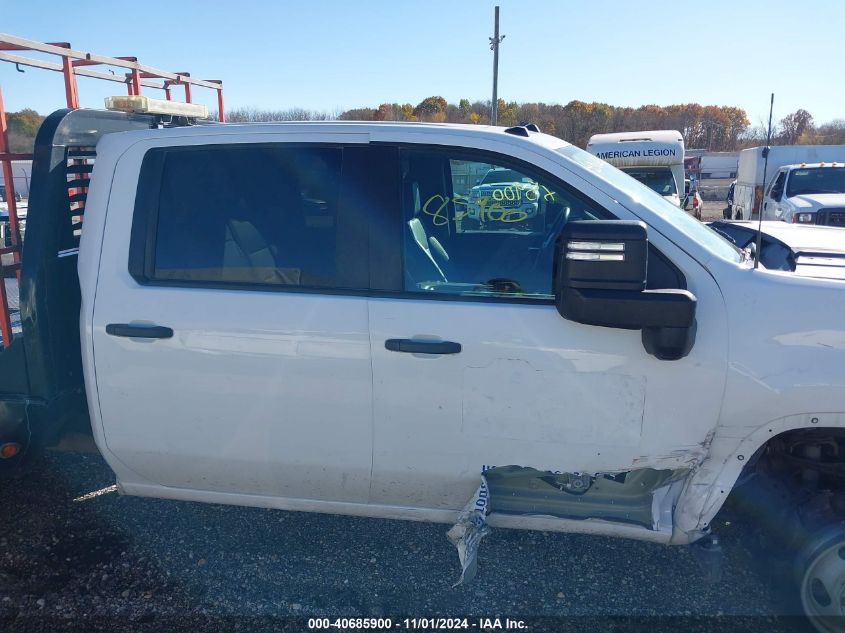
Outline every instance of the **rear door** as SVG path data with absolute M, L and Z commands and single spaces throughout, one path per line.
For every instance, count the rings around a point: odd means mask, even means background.
M 377 164 L 378 156 L 354 144 L 354 135 L 309 135 L 310 143 L 204 141 L 209 144 L 130 150 L 119 162 L 111 194 L 94 313 L 93 338 L 99 402 L 108 459 L 125 484 L 151 484 L 186 489 L 308 499 L 366 502 L 370 483 L 372 404 L 367 298 L 368 260 L 366 208 L 370 190 L 359 166 Z M 136 195 L 133 180 L 140 158 L 144 159 Z

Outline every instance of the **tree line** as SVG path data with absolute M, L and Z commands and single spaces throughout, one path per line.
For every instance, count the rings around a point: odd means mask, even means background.
M 732 151 L 766 143 L 767 131 L 763 126 L 751 127 L 745 110 L 730 106 L 704 106 L 699 104 L 645 105 L 637 108 L 613 106 L 609 104 L 574 100 L 564 105 L 556 104 L 507 102 L 500 98 L 497 111 L 498 124 L 505 126 L 528 122 L 538 125 L 542 131 L 559 137 L 584 148 L 592 134 L 657 129 L 676 129 L 683 135 L 686 147 L 714 151 Z M 489 124 L 491 120 L 491 102 L 462 99 L 454 105 L 441 96 L 430 96 L 416 104 L 384 103 L 376 107 L 364 107 L 330 112 L 296 108 L 276 110 L 248 107 L 226 111 L 226 120 L 232 122 L 265 121 L 346 120 L 443 122 L 477 124 Z M 845 144 L 845 120 L 841 119 L 817 125 L 808 111 L 800 109 L 780 120 L 773 130 L 772 144 Z M 8 134 L 11 151 L 17 153 L 31 152 L 36 132 L 44 118 L 31 108 L 7 114 Z

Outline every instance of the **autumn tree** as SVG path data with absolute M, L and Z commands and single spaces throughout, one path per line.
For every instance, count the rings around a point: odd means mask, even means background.
M 37 131 L 44 119 L 45 118 L 33 110 L 28 108 L 17 112 L 8 113 L 7 117 L 8 137 L 10 149 L 13 153 L 29 153 L 33 151 L 34 141 Z
M 504 126 L 514 125 L 523 121 L 537 124 L 542 130 L 584 147 L 592 135 L 597 133 L 635 131 L 661 129 L 677 129 L 683 136 L 687 147 L 719 151 L 730 151 L 738 149 L 748 142 L 749 122 L 744 109 L 728 106 L 706 106 L 694 103 L 664 106 L 649 104 L 635 108 L 613 106 L 605 103 L 574 100 L 564 105 L 555 104 L 510 102 L 500 99 L 498 103 L 498 123 Z M 376 109 L 360 108 L 343 113 L 339 118 L 346 119 L 398 120 L 409 121 L 421 120 L 489 124 L 491 120 L 491 102 L 461 99 L 457 105 L 448 103 L 443 97 L 433 96 L 425 99 L 416 106 L 409 104 L 383 104 Z M 839 128 L 830 130 L 829 135 L 835 138 Z M 799 142 L 811 138 L 806 132 Z
M 413 111 L 414 116 L 422 120 L 430 120 L 436 115 L 446 112 L 448 104 L 444 98 L 440 96 L 432 96 L 426 98 L 415 107 Z
M 795 112 L 788 115 L 780 121 L 781 130 L 780 139 L 784 144 L 796 144 L 802 135 L 813 128 L 813 117 L 805 109 L 800 109 Z
M 340 120 L 367 121 L 375 120 L 377 109 L 363 107 L 361 108 L 356 108 L 343 112 L 339 117 Z
M 382 103 L 375 112 L 374 116 L 374 120 L 381 121 L 397 120 L 398 117 L 393 105 L 388 103 Z
M 837 119 L 825 124 L 820 125 L 814 128 L 812 132 L 812 139 L 810 142 L 817 144 L 845 144 L 845 119 Z

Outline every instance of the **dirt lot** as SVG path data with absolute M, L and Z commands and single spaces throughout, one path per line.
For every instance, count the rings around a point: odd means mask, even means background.
M 805 620 L 787 617 L 796 611 L 788 589 L 789 568 L 762 549 L 739 504 L 715 523 L 725 551 L 724 578 L 715 584 L 706 581 L 689 547 L 671 547 L 639 542 L 556 533 L 496 530 L 481 544 L 479 575 L 468 587 L 451 588 L 459 573 L 456 552 L 444 537 L 447 526 L 125 497 L 115 494 L 113 476 L 98 454 L 52 453 L 26 478 L 0 483 L 4 508 L 0 515 L 0 631 L 119 630 L 305 630 L 308 616 L 456 617 L 468 616 L 533 618 L 529 630 L 620 630 L 808 632 Z
M 725 201 L 710 201 L 704 200 L 702 208 L 702 221 L 706 222 L 723 219 L 723 210 L 726 206 Z

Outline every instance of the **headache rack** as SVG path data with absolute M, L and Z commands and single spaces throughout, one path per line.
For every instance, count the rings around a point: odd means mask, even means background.
M 117 132 L 193 124 L 206 115 L 206 107 L 191 103 L 191 88 L 199 86 L 217 91 L 218 119 L 223 120 L 222 82 L 192 79 L 188 73 L 168 73 L 139 64 L 135 58 L 99 56 L 74 50 L 67 44 L 45 44 L 0 34 L 0 62 L 62 72 L 67 108 L 53 112 L 39 125 L 32 154 L 11 153 L 8 142 L 7 123 L 0 90 L 0 162 L 3 167 L 7 213 L 3 212 L 4 232 L 9 234 L 9 245 L 0 242 L 0 324 L 0 445 L 15 446 L 18 452 L 0 459 L 0 472 L 14 468 L 39 446 L 54 444 L 64 433 L 91 432 L 84 387 L 79 329 L 80 291 L 77 273 L 77 257 L 90 179 L 95 167 L 97 142 L 104 135 Z M 127 84 L 127 96 L 110 97 L 111 110 L 79 109 L 76 76 L 90 77 Z M 19 223 L 11 161 L 32 160 L 24 240 Z M 60 57 L 60 63 L 22 56 L 7 51 L 31 51 Z M 164 90 L 164 101 L 139 94 L 144 87 Z M 125 72 L 116 75 L 89 68 L 94 65 L 112 66 Z M 185 101 L 171 101 L 171 89 L 182 85 Z
M 42 43 L 0 33 L 0 62 L 8 62 L 21 72 L 23 67 L 37 68 L 59 72 L 63 74 L 66 107 L 71 110 L 80 108 L 77 81 L 78 76 L 126 84 L 128 96 L 140 96 L 143 87 L 163 91 L 166 100 L 171 102 L 173 87 L 184 88 L 184 103 L 192 104 L 192 87 L 202 87 L 216 91 L 219 121 L 224 121 L 223 85 L 221 80 L 201 80 L 192 78 L 189 72 L 168 72 L 140 64 L 136 57 L 111 57 L 75 50 L 66 42 Z M 37 153 L 12 153 L 9 146 L 7 121 L 3 101 L 2 85 L 0 85 L 0 161 L 4 180 L 7 214 L 0 221 L 4 223 L 4 234 L 8 234 L 8 243 L 0 242 L 0 332 L 3 348 L 8 348 L 24 326 L 24 306 L 18 306 L 18 297 L 13 297 L 11 309 L 6 277 L 14 277 L 9 289 L 15 294 L 22 288 L 22 234 L 11 161 L 34 160 L 27 215 L 27 235 L 32 231 L 33 219 L 42 222 L 40 215 L 48 210 L 37 204 L 39 198 L 57 204 L 54 195 L 40 195 L 36 189 L 42 179 L 36 176 Z M 146 118 L 135 116 L 106 118 L 105 130 L 95 135 L 66 136 L 64 163 L 66 184 L 63 188 L 66 198 L 62 203 L 67 212 L 68 240 L 60 240 L 62 247 L 52 255 L 58 258 L 75 256 L 83 221 L 87 188 L 95 157 L 95 141 L 106 131 L 136 128 L 140 124 L 147 128 L 154 117 L 157 126 L 163 118 L 145 114 Z M 23 56 L 20 52 L 36 53 L 42 57 Z M 129 122 L 125 128 L 118 124 L 120 120 Z M 109 71 L 95 70 L 91 66 L 100 66 Z M 55 62 L 44 56 L 55 56 Z

